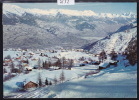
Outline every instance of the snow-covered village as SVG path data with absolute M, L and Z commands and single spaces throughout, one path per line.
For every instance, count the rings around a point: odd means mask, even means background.
M 8 4 L 4 3 L 3 6 L 3 39 L 3 84 L 3 97 L 6 98 L 137 98 L 137 29 L 136 14 L 131 13 L 129 14 L 117 15 L 111 14 L 98 14 L 90 10 L 90 15 L 84 12 L 71 10 L 74 15 L 70 14 L 63 10 L 43 10 L 26 9 L 13 4 Z M 61 30 L 64 26 L 66 30 Z M 55 20 L 55 16 L 59 18 Z M 103 30 L 99 28 L 103 26 Z M 99 31 L 100 35 L 97 35 Z M 102 26 L 98 26 L 101 24 Z

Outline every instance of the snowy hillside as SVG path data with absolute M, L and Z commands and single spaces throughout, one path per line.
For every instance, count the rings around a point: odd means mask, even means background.
M 119 31 L 108 36 L 103 39 L 102 39 L 98 41 L 97 42 L 85 47 L 85 49 L 89 49 L 90 52 L 95 53 L 100 53 L 103 49 L 108 53 L 110 53 L 112 50 L 113 48 L 116 52 L 120 52 L 120 53 L 125 51 L 125 50 L 129 44 L 130 41 L 136 37 L 137 37 L 137 29 L 136 25 L 134 26 L 123 29 L 121 28 L 120 27 L 121 31 L 119 29 Z
M 40 9 L 27 9 L 14 5 L 5 3 L 3 6 L 3 45 L 5 48 L 9 47 L 13 47 L 28 48 L 32 47 L 33 48 L 40 48 L 56 46 L 61 46 L 67 48 L 79 48 L 86 44 L 88 44 L 96 41 L 103 38 L 109 34 L 117 31 L 120 27 L 136 20 L 136 15 L 132 13 L 119 15 L 118 14 L 102 13 L 101 14 L 94 12 L 90 10 L 82 11 L 73 10 L 57 9 L 44 10 Z
M 84 66 L 79 66 L 83 61 L 78 61 L 78 60 L 82 55 L 85 59 L 84 61 L 88 61 L 88 58 L 90 58 L 97 62 L 98 58 L 99 57 L 92 56 L 92 54 L 88 54 L 84 52 L 66 51 L 64 52 L 59 50 L 57 53 L 52 53 L 44 51 L 34 51 L 34 54 L 32 51 L 26 51 L 25 57 L 29 57 L 28 53 L 33 53 L 33 57 L 29 59 L 29 65 L 32 66 L 36 64 L 35 62 L 30 59 L 39 58 L 44 61 L 51 58 L 51 61 L 54 61 L 53 56 L 55 56 L 59 58 L 61 57 L 65 57 L 68 59 L 74 59 L 76 64 L 70 69 L 72 70 L 65 69 L 61 69 L 55 70 L 51 67 L 49 67 L 53 69 L 39 69 L 41 70 L 36 69 L 32 69 L 28 74 L 22 73 L 16 73 L 15 72 L 16 76 L 8 80 L 3 82 L 4 96 L 4 98 L 136 98 L 137 96 L 137 63 L 133 66 L 129 65 L 127 60 L 126 60 L 124 55 L 118 55 L 117 60 L 120 60 L 119 61 L 116 66 L 112 65 L 108 68 L 101 70 L 98 71 L 99 65 L 95 65 L 87 64 Z M 32 88 L 33 89 L 22 90 L 21 91 L 17 84 L 19 82 L 27 81 L 26 82 L 32 81 L 38 83 L 38 77 L 39 73 L 40 73 L 43 85 L 44 83 L 45 85 L 45 80 L 47 77 L 47 80 L 52 82 L 52 85 L 46 85 L 42 87 Z M 9 50 L 8 51 L 4 51 L 4 57 L 8 56 L 6 55 L 11 55 L 11 58 L 19 57 L 17 55 L 22 56 L 23 51 L 19 50 L 15 51 Z M 54 77 L 56 77 L 59 81 L 59 77 L 62 71 L 64 72 L 65 79 L 63 83 L 62 83 L 58 81 L 56 85 L 54 83 Z M 109 55 L 107 59 L 108 60 L 106 60 L 100 64 L 102 65 L 111 61 Z M 42 52 L 48 55 L 48 58 L 44 56 L 44 58 L 37 53 Z M 87 73 L 91 73 L 89 72 L 94 72 L 94 74 L 87 75 Z M 4 73 L 4 77 L 9 73 Z M 4 66 L 4 68 L 7 68 L 9 66 Z M 126 67 L 124 66 L 128 64 L 128 66 Z M 13 60 L 14 62 L 18 60 Z

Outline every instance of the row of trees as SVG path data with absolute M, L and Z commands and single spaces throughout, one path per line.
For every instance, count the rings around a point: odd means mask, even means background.
M 71 69 L 73 65 L 73 59 L 67 59 L 69 60 L 65 59 L 65 57 L 64 57 L 60 59 L 58 57 L 58 60 L 54 63 L 49 62 L 51 61 L 44 61 L 42 64 L 42 68 L 47 69 L 48 69 L 52 66 L 55 66 L 61 68 L 59 69 L 63 69 L 66 68 Z M 40 65 L 41 62 L 39 58 L 38 63 L 39 67 L 41 67 L 41 63 Z
M 39 87 L 42 87 L 43 85 L 40 73 L 39 72 L 38 79 L 38 83 Z M 46 85 L 52 85 L 52 82 L 47 80 L 47 79 L 46 77 L 45 84 Z
M 57 79 L 56 75 L 53 80 L 53 84 L 54 82 L 55 86 L 58 82 L 63 83 L 65 80 L 65 75 L 63 71 L 62 71 L 59 77 L 59 79 Z M 40 73 L 39 73 L 38 77 L 38 81 L 39 87 L 42 87 L 43 85 Z M 48 81 L 47 77 L 45 80 L 45 85 L 52 85 L 52 82 L 50 81 Z
M 126 58 L 133 67 L 137 62 L 137 39 L 135 39 L 131 41 L 130 42 L 128 46 L 125 51 L 125 52 L 122 53 L 122 55 L 126 56 Z M 107 59 L 107 56 L 105 51 L 104 50 L 100 53 L 99 60 L 99 61 L 103 62 L 105 60 L 103 59 Z M 111 58 L 111 60 L 117 60 L 118 55 L 114 50 L 114 48 L 109 55 Z
M 99 61 L 102 62 L 106 59 L 107 59 L 107 56 L 105 51 L 103 49 L 102 51 L 99 55 Z M 111 60 L 116 60 L 118 55 L 117 54 L 114 50 L 114 48 L 109 55 L 111 58 Z

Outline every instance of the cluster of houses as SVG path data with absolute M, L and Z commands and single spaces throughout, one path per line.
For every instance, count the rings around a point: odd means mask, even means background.
M 24 68 L 25 69 L 29 71 L 33 70 L 32 69 L 32 68 L 37 69 L 38 67 L 38 65 L 35 65 L 30 67 L 28 60 L 35 61 L 37 62 L 38 60 L 38 58 L 36 58 L 32 57 L 36 54 L 39 54 L 39 56 L 46 57 L 50 58 L 46 53 L 45 55 L 45 51 L 49 51 L 51 53 L 57 53 L 57 51 L 53 50 L 36 50 L 36 51 L 35 53 L 31 52 L 29 51 L 31 50 L 25 49 L 17 49 L 17 51 L 21 51 L 21 52 L 20 54 L 16 54 L 17 56 L 18 57 L 14 57 L 10 59 L 4 59 L 3 64 L 3 66 L 7 66 L 11 64 L 12 63 L 16 64 L 17 67 L 19 62 L 20 63 L 21 63 Z M 85 66 L 87 64 L 95 65 L 99 65 L 100 67 L 101 70 L 102 68 L 102 64 L 101 66 L 98 64 L 102 63 L 100 61 L 96 61 L 90 60 L 91 61 L 86 60 L 82 60 L 84 61 L 78 66 Z M 70 49 L 73 51 L 80 52 L 84 52 L 84 50 L 82 49 Z M 65 59 L 63 63 L 66 65 L 67 65 L 71 62 L 70 61 L 69 59 Z M 76 60 L 78 59 L 72 59 L 74 64 L 76 63 L 80 63 L 80 59 Z M 54 57 L 51 57 L 51 59 L 55 59 L 56 62 L 59 58 L 56 56 L 52 56 Z M 113 64 L 115 64 L 116 66 L 117 63 L 112 61 L 108 63 L 111 65 L 113 63 Z M 94 56 L 92 53 L 92 56 L 97 57 L 99 57 L 99 54 L 95 54 Z M 64 52 L 68 51 L 65 49 L 61 49 L 61 52 L 64 51 L 62 52 L 66 51 Z M 107 64 L 103 65 L 104 66 Z
M 18 72 L 21 66 L 20 66 L 21 64 L 25 72 L 26 71 L 32 71 L 32 69 L 38 69 L 38 63 L 35 64 L 37 65 L 30 66 L 32 65 L 28 62 L 31 61 L 38 62 L 39 60 L 39 58 L 33 55 L 39 55 L 41 57 L 45 57 L 49 59 L 49 57 L 52 61 L 57 62 L 60 56 L 60 53 L 59 56 L 52 56 L 50 57 L 45 53 L 46 51 L 52 53 L 56 53 L 59 51 L 53 50 L 40 50 L 32 51 L 28 49 L 14 49 L 14 51 L 21 51 L 15 55 L 17 56 L 15 56 L 11 58 L 4 58 L 3 61 L 3 68 L 7 68 L 5 67 L 12 65 L 10 64 L 14 63 L 14 67 L 18 70 L 14 72 Z M 116 66 L 118 62 L 119 61 L 109 60 L 107 63 L 106 61 L 102 63 L 102 62 L 94 60 L 93 61 L 90 57 L 90 61 L 89 59 L 82 59 L 85 57 L 83 57 L 79 59 L 64 59 L 64 61 L 60 63 L 64 63 L 64 66 L 68 66 L 64 68 L 68 68 L 69 64 L 71 66 L 70 64 L 75 65 L 73 64 L 78 64 L 82 67 L 83 66 L 85 67 L 87 65 L 94 65 L 99 66 L 99 70 L 107 68 L 111 66 L 112 65 Z M 25 89 L 33 87 L 37 87 L 39 86 L 35 83 L 37 82 L 29 81 L 28 82 L 24 82 L 22 85 Z M 87 53 L 87 54 L 90 52 L 85 51 L 82 49 L 70 49 L 70 51 L 83 52 Z M 52 69 L 57 70 L 61 68 L 54 66 L 52 62 L 51 61 L 51 65 L 50 69 Z M 99 57 L 99 54 L 89 54 L 93 57 Z M 61 49 L 61 52 L 66 52 L 69 50 L 65 49 Z M 18 82 L 17 85 L 19 85 Z M 89 74 L 91 74 L 90 72 Z M 20 84 L 21 86 L 21 83 Z
M 117 66 L 117 63 L 120 61 L 116 60 L 117 61 L 111 60 L 101 63 L 101 61 L 97 61 L 93 60 L 95 61 L 85 61 L 79 65 L 82 66 L 91 65 L 95 65 L 99 66 L 99 70 L 108 68 L 109 67 L 112 65 L 115 66 Z

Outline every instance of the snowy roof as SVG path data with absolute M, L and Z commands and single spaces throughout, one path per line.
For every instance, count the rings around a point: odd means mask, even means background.
M 32 69 L 32 67 L 28 66 L 30 67 L 25 67 L 28 69 Z
M 33 77 L 33 79 L 31 78 L 27 79 L 26 79 L 23 81 L 24 83 L 25 86 L 28 82 L 32 81 L 30 82 L 33 82 L 37 84 L 38 83 L 36 79 L 35 81 Z
M 52 66 L 49 68 L 58 69 L 60 68 L 57 66 Z
M 98 66 L 105 67 L 106 67 L 110 64 L 108 63 L 102 63 Z
M 93 61 L 90 63 L 96 63 L 98 61 Z
M 117 61 L 111 60 L 108 61 L 112 63 L 116 62 Z

